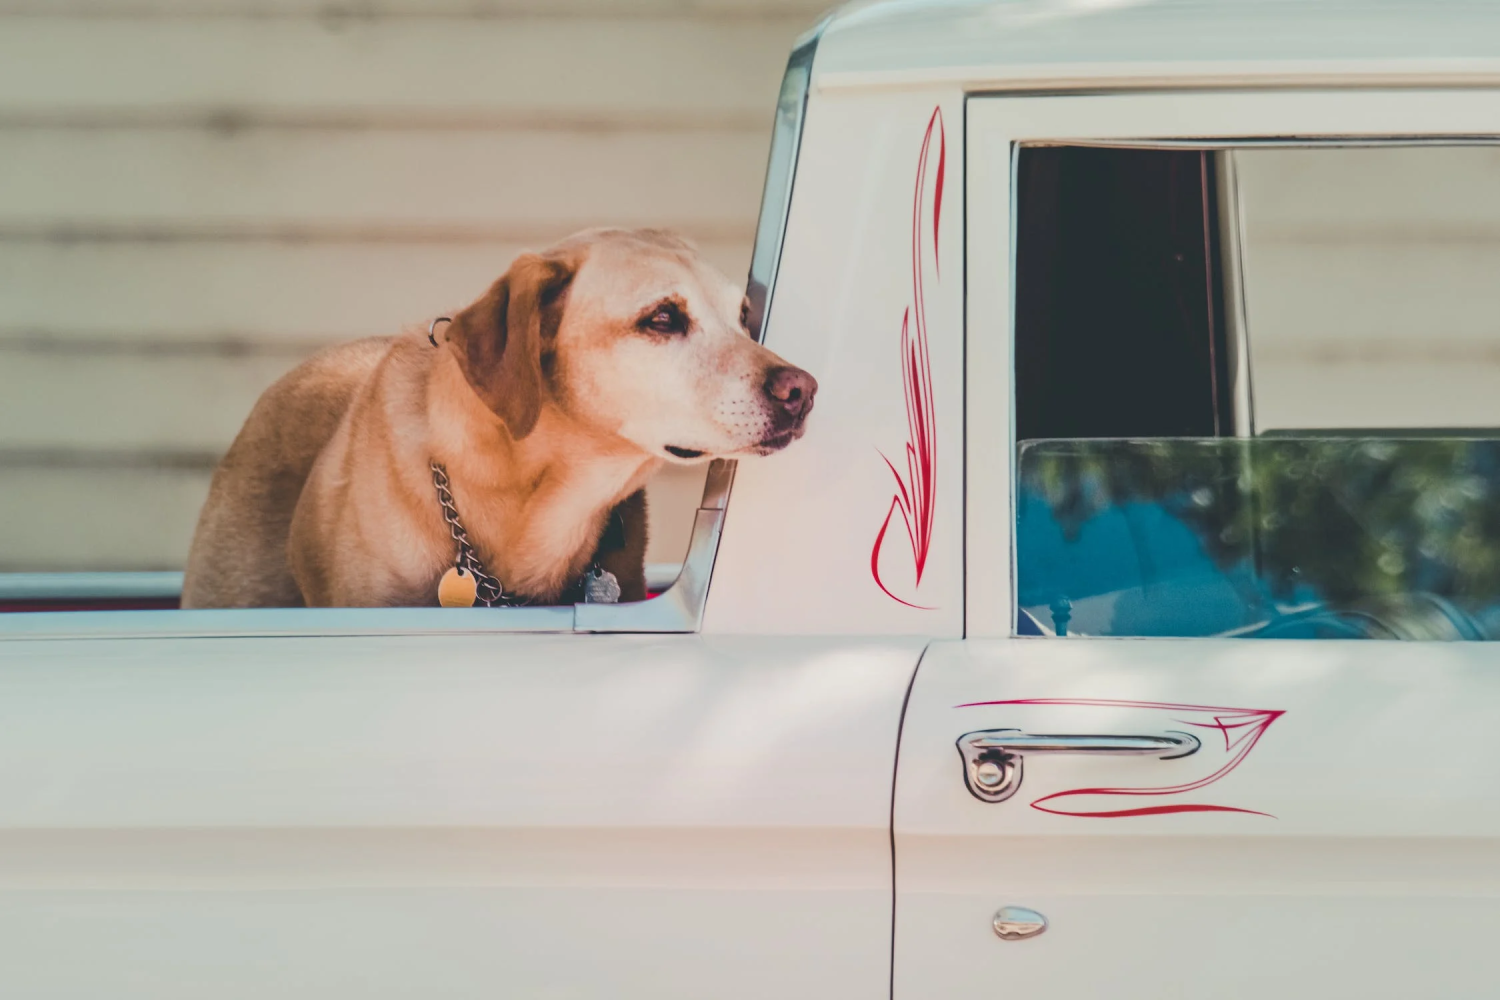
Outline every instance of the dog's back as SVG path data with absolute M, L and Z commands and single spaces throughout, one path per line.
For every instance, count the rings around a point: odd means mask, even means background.
M 352 399 L 388 351 L 392 338 L 369 338 L 324 350 L 285 375 L 264 392 L 216 470 L 194 536 L 186 567 L 181 607 L 299 607 L 304 602 L 288 567 L 286 548 L 292 514 L 314 462 L 337 428 Z

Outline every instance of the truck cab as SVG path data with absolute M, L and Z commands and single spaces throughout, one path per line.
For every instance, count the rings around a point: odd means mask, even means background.
M 0 638 L 0 983 L 13 996 L 359 996 L 922 997 L 1006 992 L 1056 996 L 1482 996 L 1499 969 L 1489 947 L 1500 913 L 1500 539 L 1500 347 L 1492 266 L 1500 257 L 1500 13 L 1466 3 L 881 1 L 831 13 L 789 55 L 748 285 L 753 327 L 772 349 L 818 376 L 818 413 L 799 445 L 769 460 L 709 467 L 685 554 L 644 603 L 528 608 L 172 610 L 170 580 L 10 580 Z M 117 602 L 114 610 L 48 611 L 49 603 Z

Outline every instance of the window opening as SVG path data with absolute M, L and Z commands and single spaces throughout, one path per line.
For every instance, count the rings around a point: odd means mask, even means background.
M 1016 237 L 1017 629 L 1020 634 L 1420 639 L 1500 639 L 1500 332 L 1492 318 L 1500 313 L 1500 148 L 1408 143 L 1404 146 L 1181 149 L 1025 147 L 1018 152 Z

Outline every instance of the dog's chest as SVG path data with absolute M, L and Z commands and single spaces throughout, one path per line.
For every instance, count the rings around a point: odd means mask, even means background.
M 468 532 L 491 574 L 498 577 L 507 591 L 535 598 L 554 598 L 578 579 L 592 559 L 613 506 L 640 486 L 636 481 L 645 477 L 607 468 L 543 483 L 527 497 L 505 497 L 484 506 Z

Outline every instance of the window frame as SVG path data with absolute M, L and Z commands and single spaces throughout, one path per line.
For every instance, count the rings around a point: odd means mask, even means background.
M 1017 638 L 1016 584 L 1016 464 L 1014 356 L 1016 203 L 1018 154 L 1025 145 L 1054 144 L 1212 150 L 1419 145 L 1500 145 L 1500 89 L 1323 88 L 1265 90 L 1171 91 L 1092 93 L 969 93 L 966 102 L 966 422 L 975 432 L 967 435 L 966 517 L 966 636 Z M 1234 335 L 1244 344 L 1248 327 L 1239 260 L 1226 268 L 1226 316 L 1234 308 Z M 1250 406 L 1249 374 L 1245 371 L 1237 413 Z M 996 385 L 1008 386 L 1006 394 L 985 390 Z M 985 516 L 999 507 L 1004 517 Z

